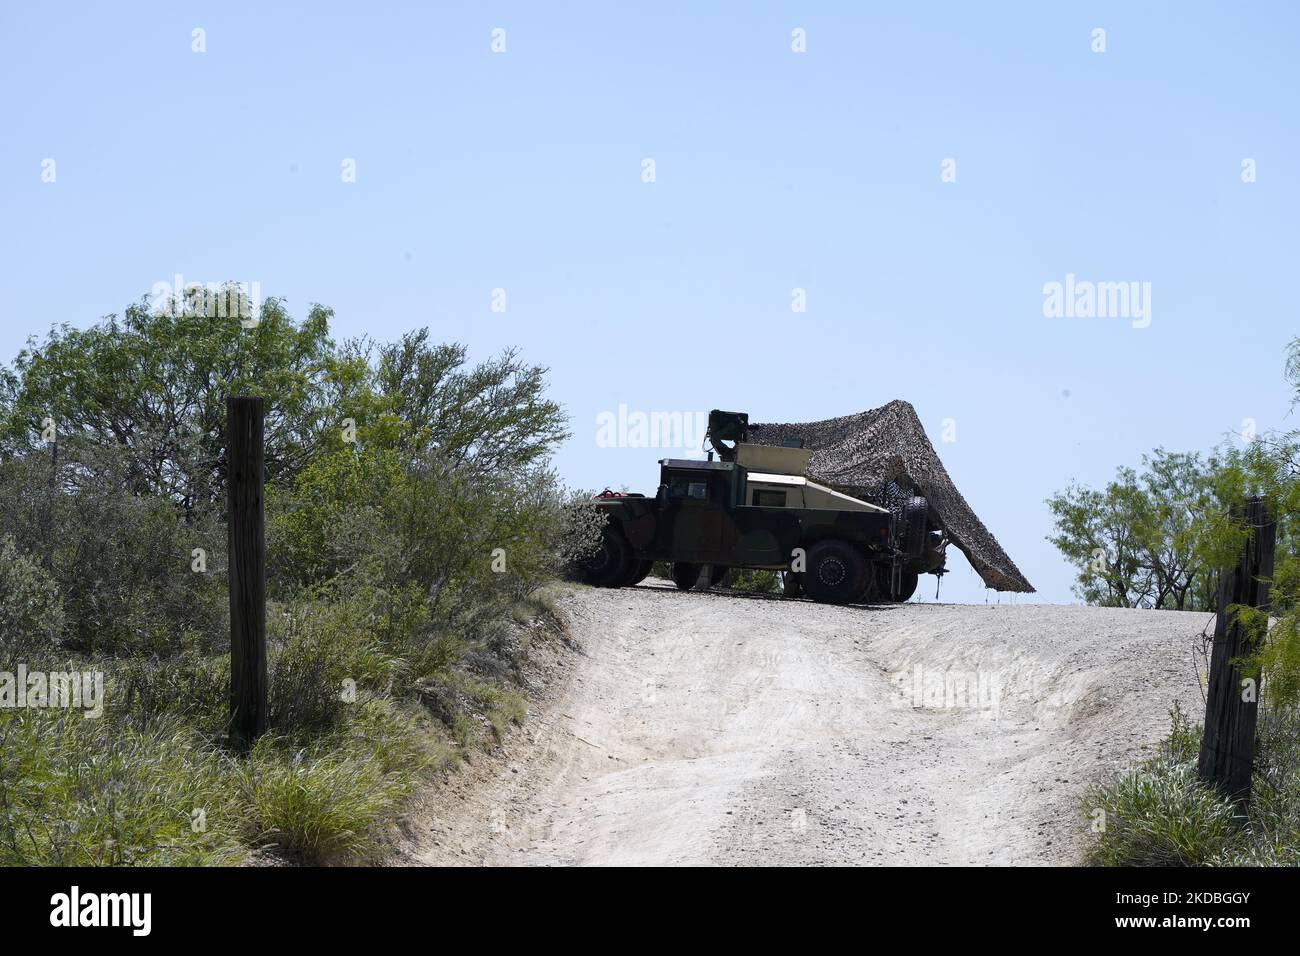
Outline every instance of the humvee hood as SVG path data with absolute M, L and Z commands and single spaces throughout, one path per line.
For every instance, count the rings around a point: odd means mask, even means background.
M 891 479 L 914 487 L 926 497 L 943 524 L 951 541 L 959 548 L 988 587 L 1001 591 L 1034 592 L 1033 588 L 956 488 L 934 449 L 913 407 L 907 401 L 895 400 L 881 407 L 847 416 L 806 423 L 754 424 L 747 440 L 754 444 L 779 445 L 788 439 L 801 438 L 812 453 L 808 467 L 809 477 L 852 495 L 879 502 L 885 486 Z

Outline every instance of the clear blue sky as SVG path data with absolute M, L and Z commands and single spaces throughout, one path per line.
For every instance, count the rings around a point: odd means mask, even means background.
M 1262 429 L 1288 423 L 1281 357 L 1295 323 L 1300 17 L 1294 4 L 857 4 L 285 4 L 215 2 L 178 4 L 6 4 L 0 12 L 0 259 L 5 300 L 0 361 L 55 321 L 86 325 L 172 279 L 257 281 L 299 315 L 316 300 L 337 310 L 336 334 L 388 338 L 421 325 L 483 357 L 511 344 L 550 369 L 554 395 L 570 410 L 574 435 L 555 462 L 570 484 L 654 490 L 658 449 L 598 449 L 595 422 L 601 410 L 747 409 L 756 420 L 805 420 L 859 411 L 899 397 L 913 402 L 962 492 L 1048 601 L 1070 601 L 1071 573 L 1048 543 L 1047 496 L 1073 479 L 1098 484 L 1151 448 L 1206 449 L 1251 416 Z M 1127 319 L 1045 318 L 1042 286 L 1069 273 L 1086 280 L 1151 282 L 1151 327 L 1135 330 Z M 983 602 L 986 592 L 958 555 L 943 598 Z M 791 312 L 793 288 L 807 289 L 807 313 Z M 792 29 L 806 29 L 807 53 L 791 52 Z M 492 289 L 506 289 L 507 312 L 490 311 Z M 956 420 L 957 442 L 940 442 L 942 419 Z M 1242 159 L 1256 160 L 1258 182 L 1241 182 Z M 956 159 L 957 182 L 940 182 L 943 159 Z M 1106 53 L 1091 52 L 1093 28 L 1106 29 Z M 191 52 L 193 29 L 205 29 L 207 53 Z M 492 29 L 505 29 L 506 53 L 491 52 Z M 357 182 L 341 181 L 343 159 L 356 159 Z M 42 183 L 42 160 L 56 160 L 56 182 Z M 656 182 L 642 182 L 642 159 L 656 161 Z

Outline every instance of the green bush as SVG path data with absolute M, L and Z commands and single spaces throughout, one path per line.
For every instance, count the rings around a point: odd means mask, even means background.
M 730 587 L 747 592 L 764 594 L 778 592 L 781 588 L 781 583 L 777 572 L 763 569 L 752 570 L 748 569 L 739 569 L 733 574 Z
M 0 540 L 0 652 L 9 652 L 34 645 L 50 647 L 57 646 L 62 637 L 65 624 L 61 597 L 57 585 L 39 565 L 18 553 L 11 537 L 3 536 Z M 0 660 L 4 660 L 4 653 L 0 653 Z
M 278 616 L 270 638 L 275 649 L 270 663 L 269 692 L 271 727 L 281 734 L 298 739 L 336 728 L 345 710 L 361 696 L 385 692 L 394 682 L 405 679 L 408 665 L 402 658 L 386 651 L 370 626 L 373 612 L 367 601 L 347 600 L 302 602 L 289 606 Z
M 170 654 L 188 645 L 215 646 L 225 632 L 224 542 L 212 513 L 186 522 L 173 504 L 163 498 L 134 495 L 128 489 L 129 462 L 123 452 L 98 450 L 71 442 L 60 450 L 60 485 L 50 488 L 49 465 L 29 458 L 0 461 L 0 534 L 10 534 L 19 553 L 38 564 L 58 586 L 64 621 L 59 643 L 71 650 L 89 654 Z M 193 571 L 194 549 L 205 552 L 206 573 Z

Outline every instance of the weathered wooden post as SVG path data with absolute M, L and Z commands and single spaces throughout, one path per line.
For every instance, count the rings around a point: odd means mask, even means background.
M 227 397 L 228 517 L 228 552 L 231 641 L 231 743 L 237 749 L 245 752 L 268 727 L 268 692 L 265 605 L 264 410 L 262 397 Z
M 1262 499 L 1253 497 L 1244 508 L 1244 517 L 1251 532 L 1238 565 L 1221 577 L 1208 683 L 1204 730 L 1198 762 L 1198 776 L 1245 807 L 1250 800 L 1259 690 L 1258 684 L 1249 695 L 1245 691 L 1241 669 L 1234 661 L 1249 656 L 1254 649 L 1253 638 L 1234 616 L 1229 620 L 1228 607 L 1234 604 L 1266 610 L 1273 567 L 1276 525 L 1267 514 Z M 1242 515 L 1241 509 L 1233 509 L 1236 515 Z

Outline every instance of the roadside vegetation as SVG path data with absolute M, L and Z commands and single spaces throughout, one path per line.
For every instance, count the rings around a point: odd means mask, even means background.
M 772 595 L 781 591 L 781 579 L 777 571 L 758 569 L 730 568 L 717 587 L 760 595 Z M 673 582 L 670 562 L 655 562 L 648 576 L 670 583 Z
M 0 371 L 0 673 L 102 672 L 103 716 L 62 708 L 0 706 L 0 864 L 235 864 L 251 858 L 311 862 L 367 859 L 419 781 L 492 744 L 525 709 L 521 680 L 530 645 L 562 634 L 547 588 L 565 562 L 594 541 L 594 511 L 576 505 L 548 467 L 549 455 L 566 434 L 564 411 L 545 396 L 544 371 L 511 352 L 471 365 L 462 346 L 432 343 L 424 330 L 392 343 L 331 340 L 329 310 L 315 305 L 300 322 L 269 300 L 254 327 L 178 308 L 166 315 L 141 303 L 86 330 L 57 327 Z M 225 552 L 224 398 L 240 393 L 265 395 L 271 731 L 242 759 L 227 749 L 229 642 Z
M 1074 485 L 1048 500 L 1056 522 L 1051 540 L 1077 569 L 1076 593 L 1090 604 L 1160 610 L 1215 610 L 1221 573 L 1236 564 L 1251 531 L 1232 515 L 1232 507 L 1258 495 L 1277 524 L 1277 541 L 1268 608 L 1229 607 L 1251 637 L 1252 655 L 1241 664 L 1258 686 L 1259 711 L 1251 801 L 1245 812 L 1195 776 L 1202 729 L 1191 717 L 1174 710 L 1170 732 L 1157 756 L 1089 794 L 1082 808 L 1096 835 L 1088 859 L 1098 865 L 1298 865 L 1300 857 L 1300 431 L 1234 436 L 1209 456 L 1155 451 L 1144 459 L 1142 472 L 1123 467 L 1103 490 Z M 1288 349 L 1284 371 L 1294 391 L 1293 406 L 1300 404 L 1300 342 Z
M 1081 806 L 1096 835 L 1085 862 L 1102 866 L 1300 866 L 1300 723 L 1294 709 L 1262 711 L 1257 732 L 1252 798 L 1244 815 L 1230 800 L 1196 778 L 1196 768 L 1202 729 L 1176 708 L 1171 713 L 1171 728 L 1157 755 L 1114 781 L 1091 789 Z
M 770 570 L 756 569 L 737 569 L 728 582 L 728 586 L 741 591 L 759 594 L 774 594 L 781 591 L 781 579 L 778 573 Z

